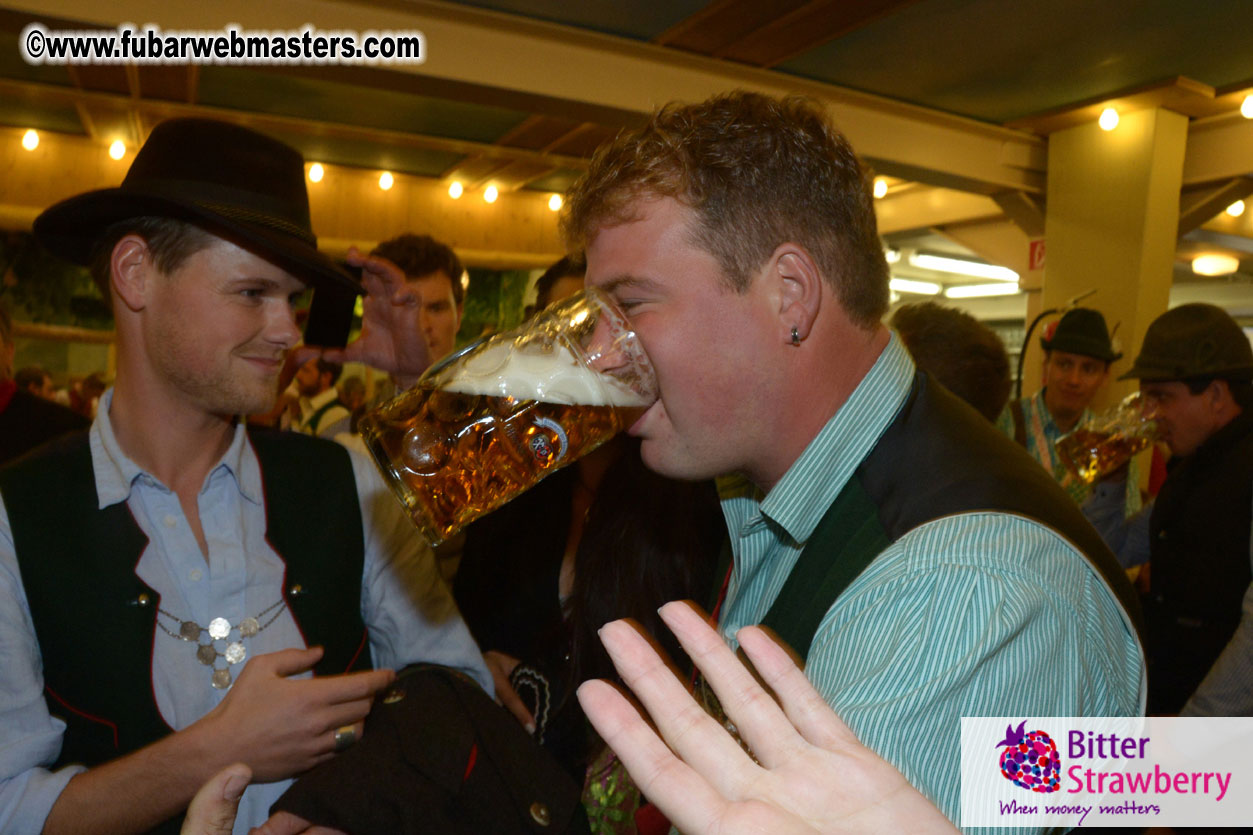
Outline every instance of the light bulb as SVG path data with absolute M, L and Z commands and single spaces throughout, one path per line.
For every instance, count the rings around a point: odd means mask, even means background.
M 309 169 L 308 176 L 310 181 L 316 183 L 322 181 L 325 172 L 323 166 L 319 163 L 314 162 Z
M 379 187 L 385 191 L 391 189 L 394 183 L 394 176 L 389 172 L 383 171 L 379 178 Z

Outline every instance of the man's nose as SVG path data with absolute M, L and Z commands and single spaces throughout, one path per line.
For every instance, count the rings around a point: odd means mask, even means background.
M 301 332 L 296 323 L 294 310 L 290 304 L 283 304 L 269 319 L 266 335 L 267 340 L 280 346 L 285 350 L 294 346 L 301 339 Z

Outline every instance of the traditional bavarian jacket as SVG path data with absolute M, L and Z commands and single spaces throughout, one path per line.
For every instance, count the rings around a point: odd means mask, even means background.
M 207 666 L 197 656 L 197 643 L 177 638 L 182 620 L 205 626 L 220 616 L 235 628 L 217 650 L 239 640 L 249 656 L 321 643 L 328 650 L 316 673 L 330 674 L 370 664 L 395 668 L 423 660 L 468 670 L 490 692 L 490 678 L 427 549 L 369 461 L 336 445 L 290 433 L 254 437 L 240 425 L 223 459 L 209 473 L 199 495 L 200 518 L 210 551 L 206 563 L 175 494 L 124 454 L 110 426 L 108 393 L 89 433 L 52 455 L 0 472 L 0 653 L 0 831 L 37 832 L 67 781 L 86 766 L 124 754 L 196 721 L 220 703 L 228 691 L 211 686 L 214 668 L 228 668 L 235 679 L 248 660 L 232 665 L 222 658 Z M 236 833 L 260 824 L 289 781 L 249 786 L 241 802 Z M 239 623 L 259 614 L 260 633 L 240 641 Z

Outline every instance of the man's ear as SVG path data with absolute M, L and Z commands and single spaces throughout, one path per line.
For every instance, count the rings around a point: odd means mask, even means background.
M 823 289 L 822 275 L 810 253 L 802 246 L 792 243 L 784 243 L 777 248 L 771 260 L 779 285 L 779 309 L 780 333 L 785 342 L 798 345 L 808 337 L 820 307 Z
M 147 242 L 140 236 L 131 234 L 123 237 L 114 245 L 110 260 L 110 271 L 112 288 L 122 302 L 132 311 L 142 310 L 146 305 L 151 282 L 156 272 Z

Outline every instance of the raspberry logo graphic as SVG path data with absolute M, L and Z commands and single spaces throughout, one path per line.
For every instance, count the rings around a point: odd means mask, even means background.
M 1012 725 L 1007 726 L 1005 739 L 996 745 L 1003 748 L 999 761 L 1001 772 L 1006 779 L 1023 788 L 1037 793 L 1050 793 L 1059 790 L 1060 759 L 1056 745 L 1047 733 L 1038 729 L 1025 733 L 1026 719 L 1015 730 Z

